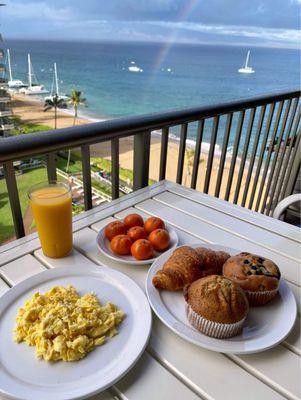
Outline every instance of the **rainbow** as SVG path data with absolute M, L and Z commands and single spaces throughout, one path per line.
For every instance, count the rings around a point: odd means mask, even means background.
M 160 68 L 160 67 L 166 58 L 167 55 L 169 51 L 175 42 L 178 32 L 178 28 L 174 28 L 166 41 L 162 45 L 160 49 L 153 65 L 153 67 L 154 71 L 155 71 Z M 190 1 L 185 1 L 183 6 L 180 11 L 176 19 L 176 22 L 181 22 L 186 20 L 191 13 L 198 2 L 198 0 L 188 0 Z

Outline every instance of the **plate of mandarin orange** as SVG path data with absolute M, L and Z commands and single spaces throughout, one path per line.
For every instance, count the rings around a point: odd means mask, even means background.
M 101 253 L 110 258 L 118 262 L 135 265 L 141 265 L 150 264 L 165 251 L 175 248 L 178 243 L 178 237 L 176 232 L 160 218 L 156 217 L 143 218 L 138 214 L 128 214 L 123 220 L 113 221 L 100 230 L 97 236 L 97 245 Z

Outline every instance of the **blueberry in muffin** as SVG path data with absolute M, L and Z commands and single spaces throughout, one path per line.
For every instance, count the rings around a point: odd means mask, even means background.
M 270 301 L 277 295 L 281 274 L 277 265 L 269 259 L 258 255 L 247 252 L 243 252 L 227 259 L 223 267 L 223 275 L 240 285 L 240 286 L 245 292 L 251 305 L 263 305 Z

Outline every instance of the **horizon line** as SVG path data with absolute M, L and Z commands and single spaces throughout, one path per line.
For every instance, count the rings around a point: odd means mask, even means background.
M 86 38 L 62 38 L 64 39 L 48 37 L 50 38 L 40 38 L 30 37 L 26 38 L 22 37 L 6 36 L 5 35 L 4 44 L 6 40 L 33 41 L 63 42 L 72 43 L 77 42 L 81 43 L 85 42 L 104 43 L 124 43 L 147 44 L 160 44 L 169 43 L 165 41 L 153 40 L 155 41 L 150 40 L 124 39 Z M 276 49 L 301 50 L 300 46 L 296 45 L 288 45 L 277 43 L 247 43 L 235 42 L 231 43 L 220 41 L 213 42 L 195 41 L 177 41 L 172 43 L 172 45 L 186 45 L 197 46 L 201 45 L 210 46 L 218 46 L 241 47 L 269 48 Z

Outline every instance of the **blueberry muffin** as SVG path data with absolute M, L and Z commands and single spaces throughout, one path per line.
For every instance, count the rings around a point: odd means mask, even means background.
M 238 284 L 245 292 L 251 305 L 257 306 L 265 304 L 273 299 L 277 295 L 281 273 L 278 267 L 272 260 L 247 252 L 243 252 L 239 254 L 231 257 L 225 262 L 223 269 L 223 275 Z
M 186 303 L 186 313 L 188 320 L 192 326 L 204 334 L 213 337 L 222 339 L 234 336 L 241 332 L 243 324 L 248 313 L 249 307 L 248 301 L 244 292 L 236 283 L 222 276 L 216 275 L 211 275 L 197 280 L 184 288 L 184 295 Z

